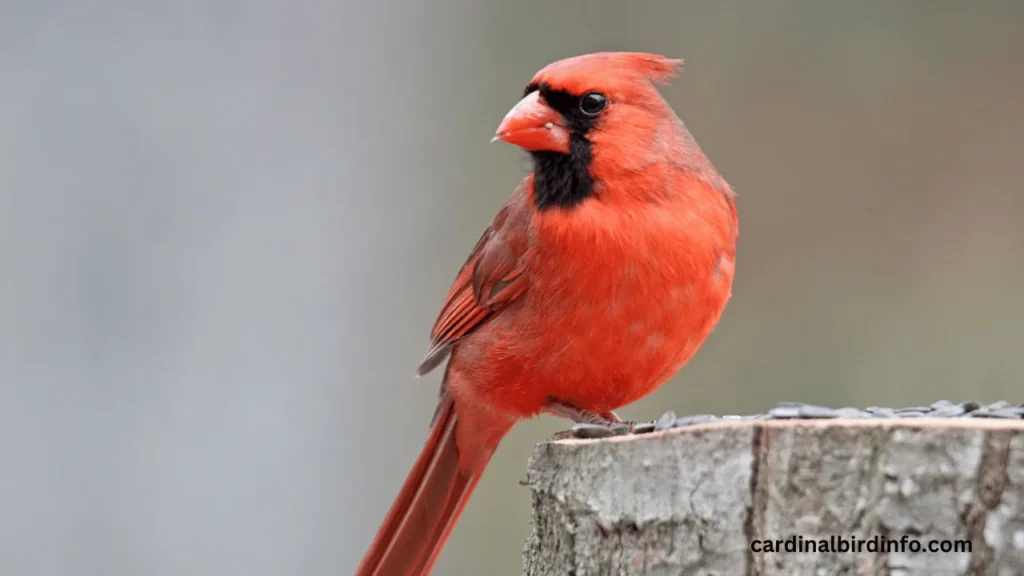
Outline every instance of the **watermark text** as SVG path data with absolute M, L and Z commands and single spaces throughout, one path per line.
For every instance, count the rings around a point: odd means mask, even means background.
M 806 538 L 801 535 L 792 535 L 784 539 L 775 539 L 753 540 L 750 545 L 751 551 L 755 553 L 917 553 L 972 553 L 972 544 L 971 540 L 949 539 L 920 539 L 906 535 L 897 539 L 879 535 L 868 538 L 859 538 L 853 535 L 849 536 L 831 535 L 826 538 Z

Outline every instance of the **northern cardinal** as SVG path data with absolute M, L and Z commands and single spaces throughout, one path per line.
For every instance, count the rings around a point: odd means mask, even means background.
M 428 574 L 498 443 L 516 422 L 544 412 L 580 422 L 608 424 L 620 422 L 612 411 L 645 396 L 670 378 L 691 358 L 717 323 L 731 293 L 738 225 L 734 193 L 654 86 L 677 75 L 681 61 L 643 53 L 596 53 L 558 61 L 540 70 L 498 127 L 495 138 L 520 146 L 531 154 L 534 167 L 487 228 L 459 272 L 431 332 L 432 343 L 417 373 L 425 374 L 448 359 L 436 411 L 426 443 L 356 573 L 360 576 L 418 576 Z

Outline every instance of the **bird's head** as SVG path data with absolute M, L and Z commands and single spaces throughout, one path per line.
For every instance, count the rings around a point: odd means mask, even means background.
M 676 117 L 655 87 L 677 75 L 682 61 L 645 53 L 597 53 L 579 56 L 552 63 L 539 71 L 527 85 L 524 96 L 507 114 L 497 129 L 495 138 L 518 146 L 530 152 L 535 163 L 536 186 L 551 186 L 538 200 L 539 208 L 548 205 L 572 206 L 589 197 L 592 191 L 594 173 L 622 168 L 638 168 L 651 161 L 664 145 L 664 134 L 672 132 Z
M 663 115 L 667 106 L 652 84 L 665 81 L 677 75 L 681 61 L 650 54 L 636 53 L 597 53 L 579 56 L 552 63 L 538 72 L 527 86 L 524 96 L 508 113 L 498 128 L 496 138 L 519 146 L 531 152 L 549 151 L 570 154 L 572 139 L 600 139 L 600 132 L 612 132 L 618 128 L 654 123 Z

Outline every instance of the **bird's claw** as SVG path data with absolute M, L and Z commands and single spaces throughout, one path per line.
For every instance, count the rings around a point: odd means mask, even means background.
M 547 439 L 547 442 L 555 442 L 563 440 L 571 439 L 575 438 L 573 430 L 564 430 L 555 433 Z
M 675 412 L 668 411 L 655 421 L 647 422 L 621 421 L 612 411 L 598 414 L 582 411 L 561 403 L 553 403 L 549 407 L 549 411 L 558 416 L 573 418 L 578 422 L 569 430 L 559 432 L 550 437 L 548 441 L 555 441 L 569 439 L 595 439 L 634 434 L 644 434 L 672 428 L 676 420 Z

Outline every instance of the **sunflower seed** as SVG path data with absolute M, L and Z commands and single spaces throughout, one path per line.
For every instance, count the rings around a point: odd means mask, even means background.
M 677 418 L 674 411 L 669 410 L 660 416 L 655 422 L 654 430 L 660 431 L 672 428 Z
M 776 419 L 785 419 L 798 418 L 800 415 L 800 407 L 796 406 L 782 406 L 778 405 L 769 410 L 769 418 Z
M 971 413 L 971 416 L 977 418 L 1004 419 L 1020 419 L 1020 415 L 1015 413 L 1000 409 L 1001 410 L 979 410 Z
M 838 413 L 834 410 L 830 408 L 808 404 L 799 408 L 799 417 L 809 419 L 829 419 L 838 417 Z
M 586 423 L 576 423 L 571 430 L 574 437 L 578 438 L 587 439 L 605 438 L 614 435 L 612 429 L 602 425 Z
M 644 434 L 653 432 L 655 429 L 655 422 L 644 422 L 634 425 L 632 432 L 635 434 Z
M 890 408 L 873 406 L 868 408 L 865 410 L 875 418 L 893 418 L 895 414 L 894 410 Z
M 674 428 L 683 427 L 701 424 L 716 420 L 715 416 L 707 414 L 700 414 L 696 415 L 687 416 L 676 419 L 674 423 Z
M 619 436 L 629 434 L 631 428 L 625 423 L 620 422 L 613 424 L 610 428 L 614 435 Z
M 930 415 L 931 417 L 942 418 L 951 418 L 963 416 L 967 413 L 963 407 L 958 405 L 951 405 L 935 409 Z

